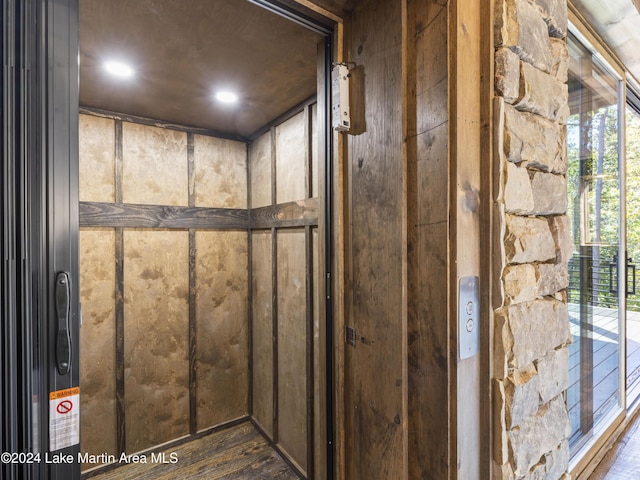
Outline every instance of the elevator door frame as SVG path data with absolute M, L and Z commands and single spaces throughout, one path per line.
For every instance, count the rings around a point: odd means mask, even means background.
M 1 360 L 3 373 L 2 409 L 3 453 L 15 456 L 10 459 L 4 457 L 0 468 L 5 479 L 79 479 L 79 422 L 77 389 L 79 385 L 79 337 L 80 315 L 78 279 L 78 81 L 78 0 L 11 0 L 3 2 L 3 146 L 5 155 L 3 161 L 3 304 L 8 307 L 3 314 L 3 351 Z M 65 395 L 72 387 L 75 397 L 65 398 L 64 412 L 69 413 L 71 436 L 63 438 L 50 411 L 54 411 L 57 404 L 55 397 Z M 56 292 L 56 277 L 65 279 Z
M 32 398 L 33 402 L 20 410 L 13 409 L 15 421 L 6 434 L 7 444 L 26 452 L 53 455 L 49 450 L 49 393 L 79 386 L 78 355 L 81 317 L 79 300 L 78 219 L 78 59 L 79 0 L 8 0 L 12 7 L 24 9 L 23 22 L 15 21 L 15 32 L 3 26 L 3 40 L 13 35 L 11 39 L 21 43 L 29 62 L 18 66 L 22 70 L 12 78 L 26 91 L 5 91 L 13 106 L 23 112 L 24 124 L 5 128 L 3 139 L 21 139 L 29 153 L 15 160 L 27 177 L 23 177 L 23 210 L 7 204 L 3 213 L 3 234 L 9 225 L 18 227 L 9 244 L 22 242 L 24 252 L 22 276 L 3 276 L 3 299 L 15 307 L 13 314 L 2 320 L 17 328 L 20 317 L 16 312 L 21 288 L 29 303 L 22 306 L 30 311 L 32 323 L 25 331 L 23 341 L 27 351 L 22 356 L 2 357 L 2 368 L 29 368 L 28 372 L 22 374 L 22 391 L 15 380 L 2 392 L 2 411 L 17 403 L 16 398 Z M 333 29 L 271 0 L 248 0 L 325 34 L 325 70 L 319 122 L 323 127 L 319 133 L 325 152 L 324 214 L 320 221 L 326 243 L 324 265 L 327 333 L 326 363 L 327 427 L 327 478 L 333 478 L 333 358 L 331 274 L 332 148 L 333 139 L 328 112 L 330 96 L 331 37 Z M 58 324 L 56 320 L 55 277 L 60 272 L 67 272 L 71 280 L 70 312 L 72 365 L 69 372 L 60 372 L 56 355 Z M 80 479 L 79 443 L 55 452 L 72 460 L 71 464 L 38 462 L 2 470 L 5 478 L 45 478 Z M 6 298 L 4 287 L 8 278 L 20 279 L 11 298 Z M 8 63 L 3 51 L 3 64 Z M 12 333 L 14 342 L 20 340 Z

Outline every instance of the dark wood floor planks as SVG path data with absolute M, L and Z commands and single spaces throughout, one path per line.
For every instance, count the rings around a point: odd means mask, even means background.
M 88 474 L 82 477 L 94 480 L 147 480 L 202 479 L 213 480 L 218 479 L 237 480 L 246 479 L 257 480 L 262 479 L 297 480 L 301 478 L 279 455 L 249 421 L 205 436 L 193 441 L 174 447 L 168 447 L 164 452 L 168 462 L 174 452 L 179 460 L 174 464 L 169 463 L 125 464 L 114 469 L 95 475 Z M 152 458 L 148 453 L 147 458 Z

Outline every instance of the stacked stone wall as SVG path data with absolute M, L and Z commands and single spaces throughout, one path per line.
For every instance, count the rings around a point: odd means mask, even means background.
M 497 191 L 495 197 L 496 241 L 500 257 L 497 282 L 499 294 L 494 301 L 494 339 L 493 378 L 494 421 L 494 480 L 568 479 L 570 423 L 564 394 L 569 384 L 568 370 L 570 334 L 567 308 L 568 262 L 572 252 L 569 220 L 567 216 L 567 187 L 566 122 L 569 114 L 567 80 L 567 0 L 497 0 L 495 16 L 495 162 Z

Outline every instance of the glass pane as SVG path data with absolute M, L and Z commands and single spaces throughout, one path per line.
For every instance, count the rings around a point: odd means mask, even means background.
M 626 122 L 626 132 L 627 210 L 627 255 L 629 259 L 627 269 L 628 288 L 627 305 L 627 338 L 626 342 L 627 352 L 626 377 L 626 386 L 629 393 L 627 404 L 631 404 L 640 391 L 640 373 L 640 283 L 638 283 L 636 268 L 637 263 L 640 258 L 640 117 L 635 110 L 627 107 Z
M 568 399 L 572 428 L 570 442 L 573 452 L 582 444 L 581 440 L 591 437 L 594 426 L 613 408 L 619 405 L 619 325 L 618 290 L 619 199 L 618 122 L 619 118 L 618 99 L 619 83 L 594 56 L 574 39 L 570 38 L 569 98 L 571 113 L 568 123 L 567 134 L 569 213 L 573 223 L 574 255 L 570 263 L 569 309 L 573 343 L 570 347 L 570 385 Z

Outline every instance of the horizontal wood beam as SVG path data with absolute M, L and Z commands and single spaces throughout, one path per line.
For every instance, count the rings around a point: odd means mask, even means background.
M 318 226 L 318 202 L 317 198 L 309 199 L 258 208 L 250 210 L 250 229 L 276 228 L 293 227 Z
M 164 228 L 169 229 L 255 229 L 318 226 L 318 202 L 316 198 L 248 210 L 244 209 L 210 208 L 198 207 L 103 203 L 101 202 L 80 202 L 80 227 Z
M 95 202 L 80 202 L 80 227 L 120 227 L 137 228 L 198 229 L 247 229 L 249 224 L 248 219 L 248 211 L 244 209 L 208 208 L 199 207 L 167 206 L 128 204 L 119 204 Z

